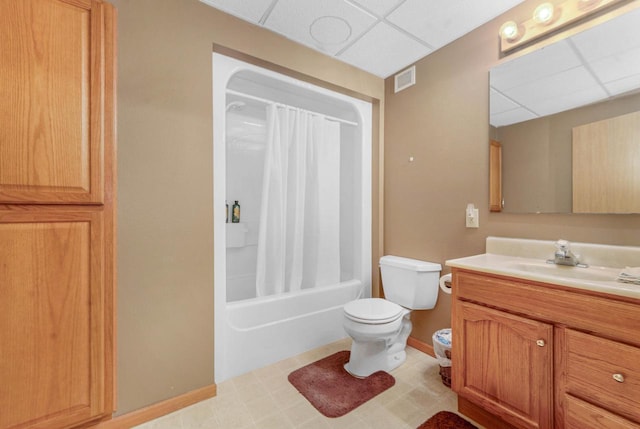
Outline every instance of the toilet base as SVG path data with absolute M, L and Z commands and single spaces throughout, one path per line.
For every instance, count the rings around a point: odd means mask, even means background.
M 378 371 L 384 371 L 389 372 L 395 369 L 401 365 L 406 361 L 406 351 L 405 351 L 407 339 L 412 329 L 412 326 L 408 312 L 403 318 L 402 328 L 396 337 L 391 340 L 357 341 L 353 341 L 351 349 L 350 360 L 344 366 L 345 370 L 350 374 L 359 378 L 364 378 Z

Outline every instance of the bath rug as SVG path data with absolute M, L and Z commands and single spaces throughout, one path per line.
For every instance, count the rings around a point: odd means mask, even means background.
M 394 377 L 383 371 L 378 371 L 363 379 L 356 378 L 347 373 L 343 366 L 349 359 L 350 351 L 341 351 L 296 370 L 289 374 L 288 379 L 293 386 L 324 416 L 333 418 L 342 416 L 346 414 L 394 385 L 395 381 Z
M 446 411 L 440 411 L 419 426 L 417 429 L 476 429 L 478 428 L 458 415 L 454 413 Z

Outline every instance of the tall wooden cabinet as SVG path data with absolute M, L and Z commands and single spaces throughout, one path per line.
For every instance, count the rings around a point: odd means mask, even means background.
M 100 0 L 0 0 L 0 429 L 35 428 L 73 428 L 110 418 L 114 406 L 115 182 L 115 11 L 111 5 Z

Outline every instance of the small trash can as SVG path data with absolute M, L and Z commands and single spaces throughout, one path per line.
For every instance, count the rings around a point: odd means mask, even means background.
M 452 338 L 451 328 L 438 330 L 434 333 L 432 338 L 434 350 L 437 359 L 440 366 L 440 374 L 443 384 L 449 387 L 451 386 L 451 342 Z

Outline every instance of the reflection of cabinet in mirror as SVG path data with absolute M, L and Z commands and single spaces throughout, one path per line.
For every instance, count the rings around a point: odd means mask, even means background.
M 573 128 L 572 158 L 573 162 L 573 212 L 578 213 L 640 213 L 640 111 L 592 123 Z
M 490 140 L 490 150 L 489 154 L 490 162 L 489 174 L 490 192 L 490 212 L 498 212 L 502 211 L 503 204 L 502 197 L 502 146 L 498 141 Z

